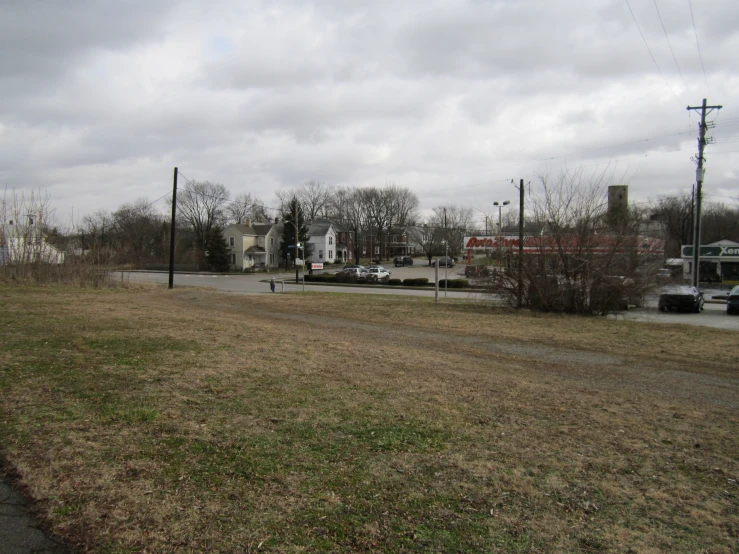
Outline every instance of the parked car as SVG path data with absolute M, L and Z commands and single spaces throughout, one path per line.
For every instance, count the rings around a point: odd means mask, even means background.
M 378 267 L 371 267 L 368 272 L 365 279 L 369 282 L 385 282 L 389 281 L 390 273 L 385 270 Z
M 739 314 L 739 286 L 735 286 L 730 292 L 727 301 L 727 314 Z
M 704 305 L 704 300 L 703 293 L 699 291 L 696 287 L 688 286 L 677 286 L 667 288 L 659 295 L 658 308 L 662 312 L 670 310 L 690 310 L 696 313 L 700 313 L 703 309 Z
M 445 257 L 447 258 L 439 258 L 438 261 L 439 267 L 446 267 L 453 268 L 455 264 L 454 259 L 450 257 Z
M 359 282 L 367 280 L 368 271 L 364 268 L 360 266 L 354 267 L 345 268 L 338 272 L 336 278 L 338 282 Z
M 375 269 L 379 269 L 383 271 L 385 271 L 389 274 L 392 274 L 392 271 L 385 268 L 384 266 L 380 265 L 371 265 L 369 268 L 369 270 Z
M 409 256 L 396 256 L 393 261 L 395 267 L 408 266 L 412 266 L 413 264 L 413 258 Z
M 466 265 L 464 272 L 465 277 L 471 278 L 480 277 L 485 277 L 490 275 L 491 273 L 490 269 L 484 265 Z

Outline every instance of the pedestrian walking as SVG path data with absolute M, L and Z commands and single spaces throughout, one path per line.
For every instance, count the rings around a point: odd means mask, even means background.
M 275 279 L 273 276 L 270 281 L 270 288 L 272 293 L 276 292 L 275 291 L 276 284 Z

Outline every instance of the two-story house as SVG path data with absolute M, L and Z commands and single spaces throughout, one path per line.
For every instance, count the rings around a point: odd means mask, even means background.
M 336 263 L 354 263 L 355 255 L 355 233 L 352 229 L 345 225 L 337 224 L 333 224 L 336 234 Z
M 308 243 L 312 246 L 310 250 L 310 255 L 307 261 L 316 263 L 320 262 L 325 263 L 334 263 L 337 259 L 337 233 L 332 223 L 327 220 L 316 220 L 308 225 Z
M 280 263 L 279 246 L 280 237 L 282 230 L 282 224 L 281 226 L 277 217 L 274 222 L 256 223 L 252 226 L 257 235 L 258 245 L 263 247 L 265 251 L 265 263 L 268 268 L 278 268 Z
M 238 271 L 251 270 L 261 267 L 265 267 L 267 258 L 264 246 L 264 237 L 262 237 L 262 245 L 259 244 L 259 236 L 249 221 L 248 224 L 232 224 L 223 231 L 223 235 L 229 248 L 229 262 L 232 270 Z

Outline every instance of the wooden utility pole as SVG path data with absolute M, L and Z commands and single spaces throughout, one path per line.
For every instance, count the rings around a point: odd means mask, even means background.
M 523 284 L 522 273 L 524 249 L 524 180 L 520 178 L 519 193 L 520 200 L 519 215 L 519 235 L 518 256 L 518 260 L 517 271 L 518 269 L 517 307 L 521 309 L 523 298 Z
M 295 250 L 294 250 L 296 270 L 296 283 L 299 283 L 299 267 L 298 263 L 299 249 L 299 223 L 298 204 L 297 199 L 295 196 L 293 200 L 294 204 L 294 215 L 295 237 Z
M 173 289 L 174 263 L 175 246 L 176 212 L 176 195 L 177 191 L 178 169 L 179 168 L 175 167 L 173 177 L 173 194 L 172 203 L 171 220 L 170 243 L 169 277 L 168 289 Z
M 687 110 L 701 111 L 701 119 L 699 131 L 698 148 L 698 166 L 696 172 L 696 182 L 695 205 L 693 236 L 692 273 L 691 285 L 698 288 L 699 278 L 700 249 L 701 233 L 701 217 L 702 185 L 704 178 L 705 171 L 703 167 L 704 161 L 703 155 L 706 142 L 705 136 L 707 127 L 705 119 L 707 114 L 711 111 L 721 109 L 721 105 L 711 106 L 707 106 L 707 100 L 704 98 L 700 107 L 694 107 L 688 106 Z

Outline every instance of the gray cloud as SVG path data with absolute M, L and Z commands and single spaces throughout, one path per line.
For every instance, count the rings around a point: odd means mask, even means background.
M 223 182 L 235 192 L 253 192 L 269 202 L 274 191 L 312 178 L 356 186 L 394 182 L 417 190 L 425 208 L 445 200 L 477 206 L 510 193 L 510 180 L 567 167 L 614 167 L 631 178 L 632 199 L 690 187 L 697 118 L 684 110 L 704 97 L 727 106 L 720 118 L 739 118 L 739 110 L 730 103 L 739 94 L 738 27 L 718 2 L 701 5 L 695 16 L 711 92 L 705 86 L 687 6 L 658 3 L 689 90 L 679 77 L 652 3 L 630 3 L 669 85 L 658 73 L 623 1 L 595 0 L 586 4 L 566 1 L 371 2 L 360 5 L 338 1 L 220 2 L 122 2 L 13 2 L 5 4 L 0 33 L 3 102 L 0 106 L 0 181 L 16 188 L 47 188 L 62 212 L 111 208 L 144 195 L 155 198 L 169 190 L 172 166 L 178 165 L 188 177 Z M 739 126 L 716 127 L 717 144 L 708 148 L 710 187 L 739 197 L 735 168 L 739 156 L 731 151 Z M 655 138 L 684 131 L 690 134 Z

